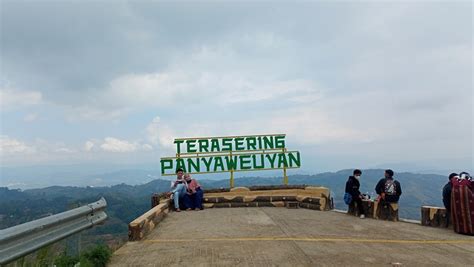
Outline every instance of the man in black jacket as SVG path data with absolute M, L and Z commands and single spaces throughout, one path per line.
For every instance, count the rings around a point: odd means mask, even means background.
M 449 179 L 448 183 L 443 187 L 442 197 L 443 195 L 443 203 L 446 209 L 446 215 L 448 219 L 448 225 L 451 212 L 451 199 L 452 183 L 452 179 L 459 176 L 458 175 L 457 173 L 451 173 L 448 178 Z
M 352 200 L 351 205 L 352 205 L 357 202 L 358 211 L 359 209 L 359 214 L 361 219 L 365 218 L 365 214 L 362 203 L 362 195 L 360 191 L 359 192 L 360 184 L 359 180 L 362 173 L 362 171 L 358 169 L 357 169 L 353 171 L 353 176 L 349 176 L 349 177 L 346 183 L 345 192 L 350 194 L 352 196 Z
M 377 194 L 379 194 L 381 201 L 383 201 L 389 203 L 398 203 L 400 195 L 402 194 L 402 190 L 399 182 L 393 178 L 394 173 L 392 170 L 388 169 L 386 170 L 385 171 L 385 178 L 380 179 L 375 188 Z

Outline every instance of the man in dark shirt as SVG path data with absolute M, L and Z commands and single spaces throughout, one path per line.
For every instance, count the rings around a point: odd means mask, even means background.
M 388 169 L 386 170 L 385 171 L 385 178 L 380 179 L 375 188 L 377 194 L 379 194 L 381 201 L 383 201 L 389 203 L 397 203 L 399 200 L 400 195 L 402 194 L 402 190 L 399 182 L 393 178 L 394 173 L 392 170 Z
M 352 200 L 351 205 L 352 205 L 357 202 L 358 211 L 359 209 L 359 214 L 361 219 L 365 218 L 365 213 L 362 204 L 362 195 L 360 191 L 359 192 L 360 184 L 359 180 L 362 173 L 362 171 L 358 169 L 357 169 L 353 171 L 353 176 L 349 176 L 349 177 L 346 183 L 345 192 L 350 194 L 352 196 Z
M 451 173 L 448 178 L 449 179 L 448 183 L 443 187 L 442 197 L 443 195 L 443 203 L 446 209 L 446 215 L 448 219 L 448 224 L 451 212 L 451 201 L 452 183 L 452 179 L 459 176 L 458 175 L 457 173 Z

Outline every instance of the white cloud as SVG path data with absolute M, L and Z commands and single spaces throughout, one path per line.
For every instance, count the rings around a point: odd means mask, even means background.
M 86 141 L 84 145 L 84 150 L 88 152 L 91 151 L 93 150 L 91 149 L 93 149 L 95 145 L 94 142 L 93 142 L 89 140 L 90 141 Z
M 106 137 L 103 144 L 99 146 L 105 151 L 112 152 L 133 152 L 137 150 L 137 145 L 124 140 L 121 140 L 116 138 L 110 137 Z
M 143 109 L 148 107 L 157 108 L 169 108 L 178 107 L 185 103 L 192 106 L 200 104 L 224 106 L 251 102 L 288 101 L 292 104 L 305 103 L 321 99 L 324 89 L 311 79 L 287 79 L 275 80 L 265 78 L 248 73 L 215 73 L 203 71 L 197 68 L 185 72 L 172 69 L 157 73 L 132 74 L 119 77 L 110 82 L 110 86 L 103 91 L 97 102 L 103 110 L 110 109 L 114 117 L 119 117 L 134 109 Z M 95 107 L 81 107 L 89 112 L 78 112 L 81 116 L 93 119 L 102 117 Z M 88 117 L 83 115 L 89 113 Z
M 35 152 L 36 151 L 35 147 L 30 146 L 23 142 L 13 138 L 11 138 L 5 135 L 1 135 L 0 138 L 0 152 L 2 155 L 7 154 L 31 154 Z
M 55 149 L 54 151 L 60 153 L 75 153 L 76 151 L 72 149 L 64 147 L 60 147 L 62 148 Z
M 42 93 L 38 91 L 27 91 L 17 90 L 9 88 L 0 88 L 0 102 L 2 106 L 2 109 L 7 109 L 5 110 L 14 109 L 20 107 L 35 105 L 42 103 Z
M 72 121 L 82 120 L 93 121 L 111 121 L 115 122 L 127 114 L 131 109 L 124 106 L 117 108 L 108 108 L 104 106 L 105 102 L 102 102 L 95 106 L 87 104 L 85 105 L 77 105 L 64 107 L 66 108 L 66 116 L 67 120 Z
M 153 147 L 149 144 L 143 144 L 142 146 L 141 144 L 141 149 L 145 151 L 149 151 L 153 150 Z
M 173 146 L 174 136 L 175 138 L 174 132 L 170 127 L 160 122 L 160 118 L 161 117 L 157 116 L 147 125 L 146 130 L 147 138 L 150 143 L 154 145 L 160 145 L 164 147 L 168 147 L 168 148 Z
M 124 153 L 128 152 L 145 151 L 149 151 L 154 150 L 152 146 L 148 144 L 142 144 L 139 142 L 133 142 L 133 143 L 126 140 L 122 140 L 117 138 L 111 137 L 106 137 L 100 147 L 103 151 L 110 152 Z

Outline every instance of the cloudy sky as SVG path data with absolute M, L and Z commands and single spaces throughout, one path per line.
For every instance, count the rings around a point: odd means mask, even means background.
M 374 3 L 357 1 L 339 2 L 224 2 L 17 1 L 1 0 L 1 65 L 0 88 L 1 110 L 1 166 L 68 164 L 82 164 L 94 162 L 133 164 L 158 162 L 160 157 L 174 155 L 173 137 L 286 133 L 288 148 L 301 150 L 304 169 L 315 172 L 348 168 L 412 164 L 421 168 L 451 169 L 456 168 L 473 169 L 472 2 L 392 2 Z

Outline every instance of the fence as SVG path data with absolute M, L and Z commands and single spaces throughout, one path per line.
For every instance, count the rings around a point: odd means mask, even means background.
M 107 205 L 105 198 L 102 198 L 95 202 L 64 212 L 8 228 L 0 230 L 0 265 L 6 264 L 22 257 L 41 248 L 88 228 L 101 223 L 108 217 L 104 211 Z

